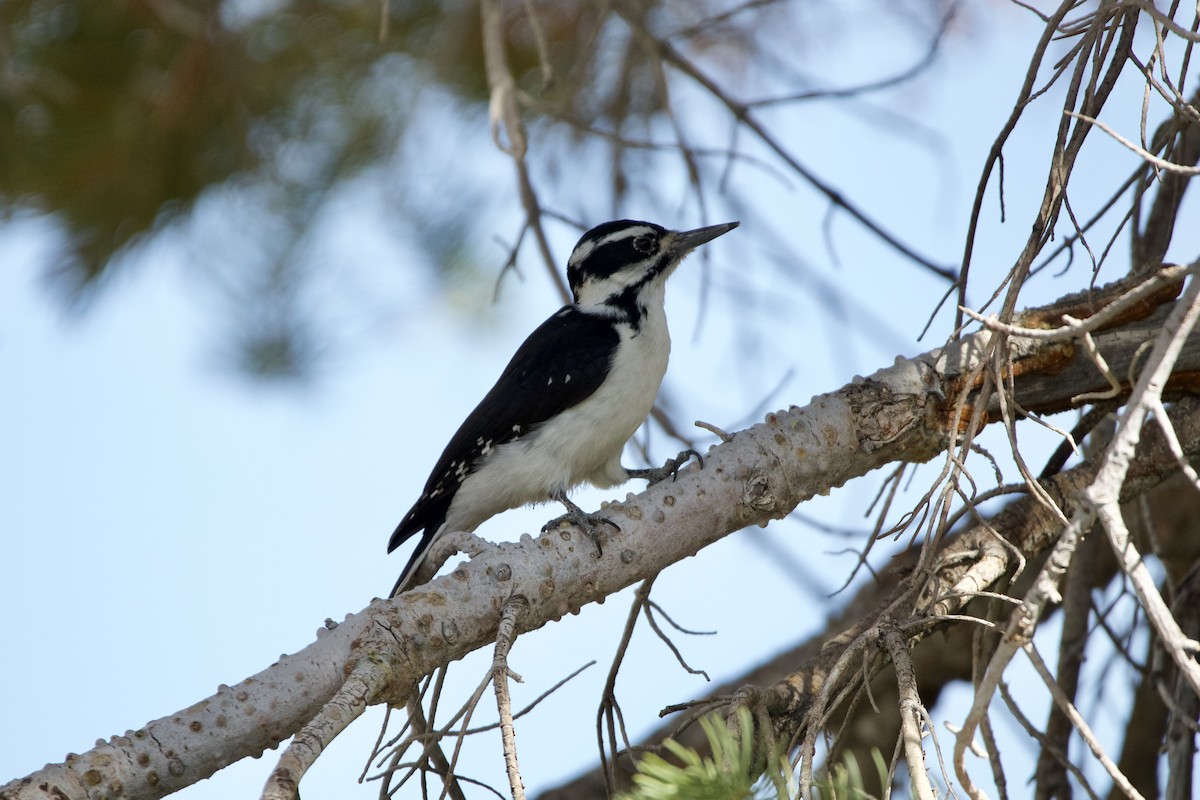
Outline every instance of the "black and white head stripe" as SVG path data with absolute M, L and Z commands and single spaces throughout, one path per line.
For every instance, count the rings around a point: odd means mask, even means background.
M 570 287 L 577 297 L 579 288 L 586 280 L 605 280 L 621 269 L 653 259 L 661 253 L 662 240 L 668 232 L 665 228 L 652 223 L 628 220 L 619 220 L 602 224 L 587 232 L 578 242 L 569 260 L 567 270 Z

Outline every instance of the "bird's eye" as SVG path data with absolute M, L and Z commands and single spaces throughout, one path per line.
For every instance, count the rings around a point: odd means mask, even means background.
M 635 238 L 633 241 L 634 248 L 641 253 L 650 253 L 654 251 L 657 241 L 655 237 L 651 234 L 647 234 Z

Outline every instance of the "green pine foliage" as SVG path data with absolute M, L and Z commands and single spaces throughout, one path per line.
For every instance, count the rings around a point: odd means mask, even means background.
M 719 715 L 713 714 L 700 719 L 700 724 L 709 743 L 711 755 L 705 756 L 672 740 L 667 740 L 663 745 L 677 761 L 672 762 L 656 754 L 647 754 L 638 762 L 638 773 L 633 777 L 634 789 L 618 796 L 618 800 L 740 800 L 796 797 L 796 790 L 787 758 L 782 755 L 772 756 L 766 774 L 760 777 L 756 771 L 753 736 L 736 737 Z M 738 730 L 753 731 L 753 721 L 747 708 L 738 708 Z
M 873 800 L 874 796 L 864 789 L 865 783 L 858 761 L 852 752 L 847 751 L 840 762 L 833 764 L 823 779 L 818 782 L 814 790 L 814 796 L 819 800 Z M 876 785 L 885 786 L 889 784 L 887 764 L 878 748 L 872 748 L 871 753 L 873 763 L 877 773 Z
M 663 744 L 674 760 L 650 752 L 638 761 L 638 771 L 633 778 L 634 789 L 617 795 L 617 800 L 797 800 L 800 791 L 785 753 L 775 753 L 768 761 L 769 767 L 764 774 L 758 774 L 752 735 L 737 736 L 717 713 L 701 718 L 700 722 L 712 755 L 703 755 L 670 739 Z M 816 800 L 870 800 L 873 796 L 866 791 L 861 769 L 853 753 L 847 752 L 813 788 L 812 797 Z M 878 749 L 872 749 L 873 765 L 878 774 L 878 785 L 888 785 L 888 766 Z M 753 731 L 753 719 L 748 709 L 738 708 L 736 730 Z

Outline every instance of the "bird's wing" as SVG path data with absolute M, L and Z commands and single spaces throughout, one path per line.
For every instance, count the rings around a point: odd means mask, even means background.
M 388 553 L 419 530 L 425 530 L 429 540 L 444 520 L 459 484 L 473 471 L 480 458 L 498 446 L 512 440 L 592 395 L 607 376 L 620 336 L 609 320 L 568 305 L 545 321 L 523 342 L 494 386 L 455 433 L 434 468 L 420 498 L 397 527 L 389 542 Z

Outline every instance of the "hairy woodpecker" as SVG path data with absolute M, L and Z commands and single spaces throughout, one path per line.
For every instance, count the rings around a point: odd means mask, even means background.
M 569 260 L 566 274 L 575 301 L 556 312 L 524 341 L 494 386 L 454 434 L 434 468 L 421 495 L 391 535 L 388 553 L 418 532 L 424 533 L 391 595 L 407 588 L 432 542 L 446 530 L 471 531 L 495 514 L 526 504 L 556 500 L 568 507 L 567 517 L 588 530 L 604 518 L 584 513 L 565 494 L 583 482 L 605 489 L 637 476 L 656 481 L 676 470 L 690 450 L 658 469 L 626 470 L 620 462 L 623 447 L 650 413 L 667 367 L 670 341 L 664 305 L 666 280 L 689 252 L 738 226 L 738 221 L 679 233 L 648 222 L 621 220 L 604 223 L 583 234 Z

